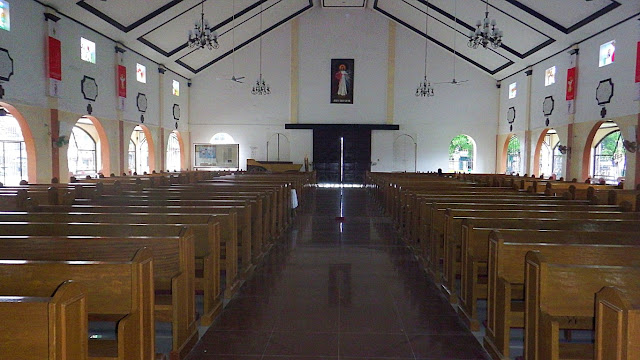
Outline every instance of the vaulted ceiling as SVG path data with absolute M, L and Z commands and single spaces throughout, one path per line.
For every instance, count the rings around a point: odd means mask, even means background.
M 190 78 L 248 44 L 313 7 L 321 7 L 327 11 L 343 11 L 347 9 L 359 9 L 376 12 L 425 37 L 425 15 L 427 11 L 427 0 L 203 0 L 113 0 L 36 0 L 93 29 L 181 75 Z M 521 70 L 627 19 L 640 16 L 640 0 L 490 0 L 489 12 L 504 32 L 503 47 L 496 49 L 472 49 L 466 46 L 468 32 L 475 29 L 475 22 L 484 16 L 486 0 L 428 0 L 429 28 L 427 36 L 431 45 L 440 46 L 499 80 Z M 212 51 L 199 51 L 188 47 L 186 42 L 187 32 L 199 17 L 203 5 L 205 17 L 218 35 L 220 48 Z M 261 11 L 263 26 L 260 26 Z

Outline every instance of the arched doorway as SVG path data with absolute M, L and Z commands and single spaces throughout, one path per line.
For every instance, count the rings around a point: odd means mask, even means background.
M 414 137 L 408 134 L 401 134 L 395 138 L 393 146 L 394 156 L 394 171 L 411 172 L 416 172 L 417 162 L 417 144 Z
M 128 150 L 128 169 L 130 174 L 134 174 L 141 175 L 145 173 L 149 173 L 154 170 L 154 162 L 155 160 L 153 151 L 154 147 L 152 137 L 149 130 L 145 125 L 139 125 L 134 128 L 131 135 Z
M 275 133 L 270 136 L 267 142 L 267 161 L 290 161 L 290 141 L 287 135 L 282 133 Z
M 624 180 L 626 173 L 626 156 L 623 144 L 624 139 L 618 125 L 612 121 L 606 121 L 596 124 L 589 135 L 585 151 L 586 159 L 589 163 L 587 169 L 589 169 L 589 175 L 594 183 L 603 182 L 610 184 L 616 184 Z
M 35 146 L 34 141 L 27 123 L 17 110 L 8 104 L 0 103 L 0 182 L 6 185 L 19 185 L 21 180 L 26 180 L 32 182 L 36 182 L 35 160 Z
M 519 174 L 521 171 L 521 154 L 520 141 L 516 135 L 511 135 L 507 140 L 505 144 L 506 164 L 506 174 Z
M 553 175 L 557 178 L 562 177 L 564 155 L 559 151 L 560 139 L 555 129 L 545 129 L 538 140 L 536 147 L 534 158 L 534 166 L 536 176 L 541 176 L 549 177 Z
M 476 143 L 469 135 L 460 134 L 452 139 L 449 146 L 449 172 L 471 172 L 475 169 L 476 149 Z
M 169 136 L 167 143 L 166 158 L 166 167 L 167 171 L 180 171 L 183 167 L 182 168 L 183 160 L 183 146 L 179 135 L 180 135 L 177 131 L 173 131 Z
M 72 129 L 69 139 L 69 146 L 67 151 L 68 169 L 71 176 L 87 176 L 97 177 L 98 174 L 110 174 L 110 168 L 109 145 L 105 130 L 98 119 L 91 116 L 84 116 L 78 120 Z

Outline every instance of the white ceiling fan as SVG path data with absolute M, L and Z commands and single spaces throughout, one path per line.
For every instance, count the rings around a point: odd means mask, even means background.
M 225 79 L 228 80 L 233 81 L 237 83 L 243 84 L 244 83 L 243 79 L 245 79 L 245 76 L 240 76 L 236 77 L 235 74 L 235 0 L 233 0 L 232 5 L 232 76 L 233 77 Z
M 437 84 L 446 84 L 459 85 L 463 83 L 470 81 L 468 80 L 456 80 L 456 59 L 457 55 L 456 48 L 456 38 L 457 16 L 457 0 L 454 0 L 454 13 L 453 36 L 453 76 L 451 81 L 434 83 Z

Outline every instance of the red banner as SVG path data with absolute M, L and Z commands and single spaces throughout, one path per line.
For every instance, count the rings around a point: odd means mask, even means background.
M 637 51 L 636 68 L 635 81 L 636 83 L 640 82 L 640 40 L 637 44 Z
M 566 100 L 568 101 L 573 100 L 575 99 L 576 87 L 577 84 L 576 79 L 576 68 L 574 67 L 568 69 L 567 74 L 566 95 Z
M 121 65 L 118 65 L 117 72 L 118 94 L 119 98 L 120 97 L 126 98 L 127 89 L 126 78 L 126 67 Z
M 48 41 L 49 53 L 48 51 L 49 59 L 48 63 L 49 78 L 54 79 L 60 81 L 62 80 L 62 75 L 61 52 L 61 41 L 52 37 L 48 37 Z

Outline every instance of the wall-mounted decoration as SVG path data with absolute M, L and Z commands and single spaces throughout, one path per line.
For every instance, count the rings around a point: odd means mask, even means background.
M 141 114 L 140 118 L 140 122 L 143 123 L 144 123 L 145 120 L 144 115 L 145 114 Z
M 510 107 L 507 112 L 507 120 L 510 125 L 510 131 L 513 131 L 513 123 L 515 122 L 516 112 L 515 107 Z
M 87 114 L 91 115 L 93 110 L 92 105 L 89 103 L 87 106 Z
M 13 60 L 10 55 L 8 50 L 0 47 L 0 81 L 9 81 L 11 76 L 14 74 L 14 67 Z
M 554 100 L 552 96 L 546 96 L 543 102 L 543 114 L 547 117 L 545 121 L 545 126 L 549 126 L 550 121 L 548 117 L 552 115 L 554 108 Z
M 578 82 L 577 73 L 578 75 L 577 69 L 578 49 L 573 49 L 570 52 L 570 64 L 567 70 L 566 87 L 567 114 L 571 114 L 575 114 L 575 99 L 577 91 Z
M 5 91 L 1 84 L 0 85 L 0 99 L 2 99 L 4 97 L 5 93 Z
M 85 75 L 81 82 L 81 89 L 85 100 L 96 101 L 98 94 L 98 86 L 94 78 Z
M 8 31 L 10 31 L 10 5 L 7 1 L 1 0 L 0 1 L 0 29 Z
M 596 98 L 598 105 L 602 105 L 600 116 L 605 119 L 607 111 L 604 105 L 609 104 L 614 94 L 614 85 L 611 78 L 604 80 L 600 81 L 597 87 L 596 92 Z
M 354 97 L 353 93 L 354 85 L 354 59 L 331 59 L 331 103 L 338 104 L 353 104 Z
M 147 100 L 146 95 L 142 93 L 138 93 L 137 96 L 136 101 L 137 107 L 140 112 L 146 112 L 147 108 Z
M 239 168 L 239 144 L 194 144 L 194 168 Z
M 173 117 L 176 121 L 180 120 L 180 106 L 178 104 L 174 104 L 173 107 Z
M 94 42 L 87 39 L 81 37 L 81 59 L 84 61 L 94 64 L 96 63 L 96 47 Z

